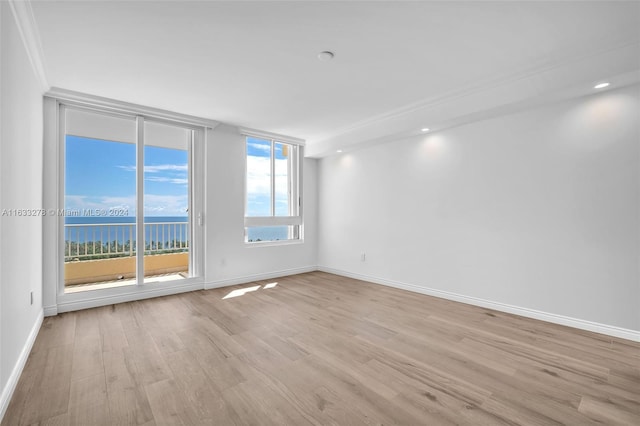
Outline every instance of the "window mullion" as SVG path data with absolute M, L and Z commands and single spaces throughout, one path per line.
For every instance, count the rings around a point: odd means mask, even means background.
M 293 190 L 292 179 L 293 175 L 292 170 L 293 172 L 293 166 L 292 168 L 293 163 L 294 151 L 293 147 L 289 147 L 289 154 L 287 157 L 287 195 L 288 201 L 289 211 L 288 213 L 290 217 L 294 215 Z
M 271 216 L 275 216 L 275 200 L 276 196 L 275 191 L 275 141 L 271 139 L 271 157 L 270 161 L 271 173 L 271 212 Z
M 141 285 L 144 281 L 144 262 L 145 240 L 144 217 L 144 118 L 138 115 L 136 118 L 136 206 L 136 284 Z

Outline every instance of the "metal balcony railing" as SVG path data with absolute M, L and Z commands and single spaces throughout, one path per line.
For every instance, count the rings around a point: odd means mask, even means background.
M 104 259 L 131 256 L 135 256 L 137 247 L 136 240 L 136 223 L 103 223 L 101 224 L 65 224 L 64 229 L 65 251 L 65 262 L 71 261 Z M 185 222 L 161 222 L 157 223 L 144 223 L 145 242 L 144 247 L 144 255 L 150 255 L 172 253 L 187 252 L 189 248 L 189 224 Z

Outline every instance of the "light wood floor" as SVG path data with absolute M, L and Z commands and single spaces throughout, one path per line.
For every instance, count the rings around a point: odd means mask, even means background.
M 224 425 L 244 424 L 267 425 L 336 424 L 465 425 L 574 425 L 607 424 L 640 425 L 640 344 L 322 273 L 317 272 L 241 286 L 191 293 L 64 314 L 45 320 L 2 425 L 163 425 L 167 424 Z M 260 285 L 259 289 L 237 297 L 224 299 L 232 290 Z M 263 288 L 276 281 L 276 287 Z

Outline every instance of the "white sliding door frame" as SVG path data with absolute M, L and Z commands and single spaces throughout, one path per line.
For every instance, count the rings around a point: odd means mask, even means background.
M 145 237 L 144 212 L 144 144 L 145 140 L 144 135 L 145 130 L 144 125 L 145 121 L 143 116 L 137 116 L 136 119 L 136 285 L 139 286 L 144 282 L 144 254 L 146 242 Z
M 205 193 L 204 187 L 205 183 L 204 156 L 207 130 L 217 126 L 216 122 L 143 107 L 136 108 L 129 104 L 77 94 L 59 97 L 52 93 L 45 96 L 45 144 L 44 203 L 48 213 L 44 222 L 44 251 L 45 263 L 44 298 L 45 314 L 49 315 L 62 312 L 200 289 L 204 288 L 204 277 Z M 99 289 L 75 293 L 65 293 L 64 278 L 64 215 L 59 214 L 64 208 L 64 191 L 66 122 L 65 118 L 67 109 L 85 110 L 118 117 L 126 117 L 136 121 L 136 239 L 138 243 L 136 259 L 136 285 Z M 158 122 L 183 128 L 191 131 L 188 154 L 189 190 L 188 196 L 189 210 L 189 270 L 190 278 L 166 282 L 144 283 L 144 243 L 145 239 L 144 216 L 144 160 L 145 122 Z

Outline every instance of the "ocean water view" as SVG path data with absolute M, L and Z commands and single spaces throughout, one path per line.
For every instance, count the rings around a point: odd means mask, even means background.
M 135 217 L 86 217 L 65 217 L 65 241 L 79 244 L 99 241 L 104 243 L 116 241 L 121 244 L 131 241 L 136 242 Z M 187 244 L 189 240 L 188 223 L 188 216 L 172 216 L 160 217 L 150 216 L 144 218 L 145 228 L 145 242 L 155 247 L 168 247 L 178 243 Z
M 252 227 L 248 229 L 247 241 L 250 242 L 271 241 L 286 240 L 288 239 L 288 226 L 274 226 L 272 227 Z
M 71 216 L 65 218 L 65 241 L 81 244 L 87 242 L 101 241 L 106 243 L 114 241 L 123 242 L 136 240 L 135 223 L 136 218 L 131 216 L 119 217 L 99 217 Z M 144 218 L 145 228 L 145 239 L 148 245 L 151 241 L 154 246 L 164 247 L 172 245 L 174 241 L 178 242 L 187 243 L 189 239 L 188 230 L 188 216 L 148 216 Z M 273 227 L 256 227 L 248 228 L 247 240 L 251 242 L 288 240 L 288 226 L 275 226 Z

